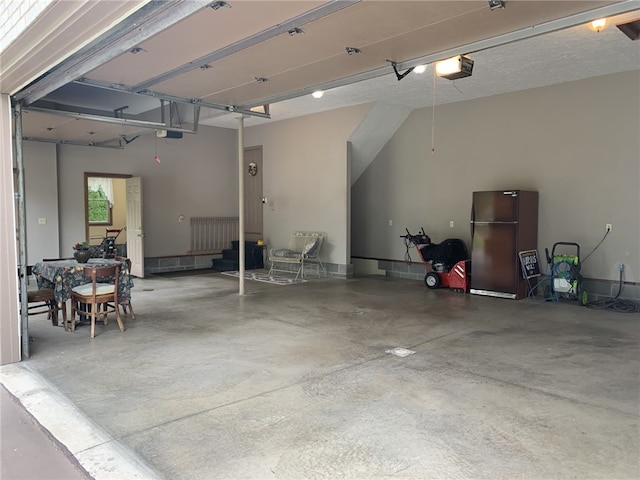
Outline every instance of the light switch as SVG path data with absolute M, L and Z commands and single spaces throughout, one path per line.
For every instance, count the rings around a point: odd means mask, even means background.
M 41 225 L 45 225 L 47 223 L 47 219 L 42 217 L 40 218 L 38 218 L 38 223 Z
M 454 222 L 452 219 L 450 222 L 450 228 L 454 228 Z

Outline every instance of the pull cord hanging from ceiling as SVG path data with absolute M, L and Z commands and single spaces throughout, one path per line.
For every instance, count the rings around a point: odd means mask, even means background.
M 158 154 L 158 148 L 157 146 L 158 142 L 158 138 L 157 133 L 154 137 L 155 141 L 155 154 L 154 159 L 157 163 L 161 163 Z

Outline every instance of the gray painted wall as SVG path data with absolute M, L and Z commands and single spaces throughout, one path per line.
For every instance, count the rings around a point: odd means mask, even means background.
M 431 153 L 432 110 L 427 108 L 414 111 L 352 187 L 352 256 L 403 261 L 405 250 L 401 236 L 405 227 L 414 232 L 422 226 L 435 242 L 454 237 L 470 242 L 469 220 L 472 192 L 480 190 L 531 189 L 540 191 L 538 249 L 541 255 L 557 241 L 578 242 L 584 255 L 597 246 L 605 232 L 605 224 L 611 223 L 614 227 L 603 243 L 582 266 L 585 277 L 618 280 L 618 263 L 625 263 L 625 281 L 640 282 L 640 72 L 634 71 L 435 107 L 435 153 Z
M 350 185 L 356 181 L 378 154 L 391 137 L 411 113 L 412 109 L 408 107 L 381 102 L 377 102 L 373 107 L 349 139 L 350 145 Z
M 55 148 L 55 153 L 47 162 L 57 164 L 58 185 L 50 181 L 52 177 L 42 171 L 30 170 L 28 174 L 34 182 L 49 182 L 48 198 L 53 202 L 59 197 L 59 220 L 60 256 L 71 256 L 73 244 L 84 238 L 84 203 L 83 180 L 85 172 L 128 174 L 143 177 L 145 231 L 145 257 L 185 255 L 190 248 L 189 221 L 178 223 L 178 216 L 237 216 L 237 131 L 201 126 L 197 135 L 185 135 L 183 139 L 158 139 L 157 148 L 161 163 L 154 162 L 156 143 L 153 134 L 144 135 L 121 150 L 63 145 L 53 146 L 34 142 L 25 142 L 27 161 L 34 162 L 40 148 Z M 368 112 L 372 105 L 363 105 L 245 129 L 245 145 L 263 145 L 264 194 L 270 199 L 264 211 L 265 237 L 268 246 L 286 246 L 290 233 L 296 230 L 321 230 L 327 234 L 327 242 L 323 247 L 323 261 L 344 269 L 350 262 L 348 235 L 349 167 L 347 159 L 347 140 Z M 40 256 L 34 250 L 32 264 L 45 256 L 58 256 L 58 252 Z M 38 224 L 36 216 L 29 220 Z
M 285 248 L 292 232 L 299 230 L 323 231 L 327 235 L 322 247 L 322 261 L 343 266 L 350 264 L 348 237 L 348 219 L 350 186 L 349 173 L 350 169 L 347 158 L 347 140 L 362 121 L 373 105 L 368 104 L 315 114 L 246 129 L 245 142 L 246 146 L 263 145 L 264 194 L 269 200 L 264 212 L 265 239 L 268 247 Z
M 25 197 L 27 244 L 27 263 L 32 265 L 43 258 L 58 258 L 59 244 L 58 212 L 56 146 L 50 143 L 24 142 L 23 149 L 25 176 Z M 44 224 L 38 222 L 43 218 Z
M 61 254 L 66 257 L 72 255 L 72 245 L 84 237 L 84 197 L 83 186 L 84 172 L 128 174 L 143 177 L 143 212 L 145 227 L 145 257 L 185 255 L 190 248 L 190 228 L 188 218 L 193 216 L 237 216 L 237 138 L 236 131 L 203 126 L 197 135 L 186 135 L 181 139 L 157 139 L 157 150 L 161 163 L 155 162 L 156 141 L 153 133 L 142 136 L 121 150 L 63 145 L 57 146 L 59 190 Z M 187 218 L 183 223 L 178 221 L 179 214 Z

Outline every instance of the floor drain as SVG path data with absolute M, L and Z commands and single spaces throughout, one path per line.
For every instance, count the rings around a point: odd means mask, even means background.
M 386 350 L 385 353 L 387 353 L 395 355 L 401 357 L 405 357 L 412 354 L 413 354 L 417 352 L 404 348 L 400 347 L 396 347 L 396 348 L 390 350 Z

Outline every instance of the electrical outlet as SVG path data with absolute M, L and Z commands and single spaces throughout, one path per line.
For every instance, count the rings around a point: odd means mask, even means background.
M 389 219 L 388 222 L 388 226 L 392 226 L 393 224 L 393 223 L 392 219 Z
M 606 232 L 610 232 L 612 229 L 612 224 L 606 224 L 606 228 L 605 226 Z

